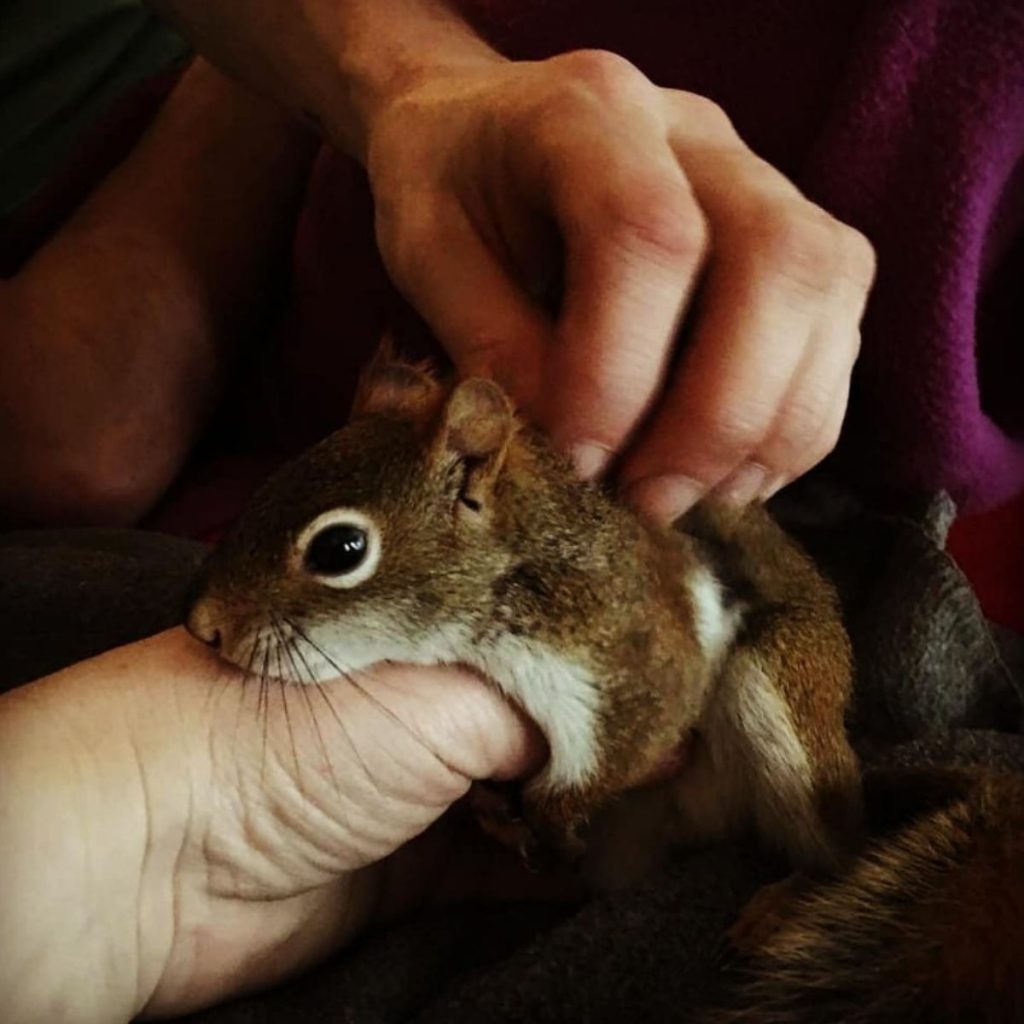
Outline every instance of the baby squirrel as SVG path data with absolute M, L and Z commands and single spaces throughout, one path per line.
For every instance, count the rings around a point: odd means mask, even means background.
M 365 370 L 349 425 L 287 465 L 265 485 L 204 566 L 187 619 L 190 631 L 238 666 L 273 665 L 300 684 L 355 673 L 379 661 L 467 664 L 486 675 L 539 725 L 550 746 L 550 761 L 523 789 L 521 824 L 490 804 L 488 828 L 529 855 L 538 841 L 571 858 L 622 842 L 615 815 L 653 793 L 659 836 L 625 822 L 633 843 L 706 841 L 751 829 L 786 855 L 799 874 L 757 894 L 731 935 L 744 958 L 736 1009 L 716 1009 L 708 1022 L 1024 1020 L 1024 780 L 982 774 L 935 780 L 943 799 L 896 834 L 862 850 L 860 773 L 842 721 L 851 688 L 851 656 L 835 593 L 800 549 L 759 506 L 741 511 L 704 502 L 672 530 L 649 524 L 576 475 L 542 437 L 518 421 L 505 394 L 489 380 L 445 382 L 384 352 Z M 658 776 L 683 744 L 686 762 L 675 778 L 622 797 Z M 612 886 L 633 867 L 598 855 L 598 880 Z
M 586 849 L 586 825 L 617 796 L 648 781 L 685 744 L 687 768 L 664 791 L 668 806 L 658 808 L 671 842 L 711 840 L 752 828 L 801 870 L 835 868 L 857 829 L 860 809 L 859 771 L 843 723 L 851 682 L 851 657 L 835 594 L 804 554 L 759 506 L 742 511 L 704 503 L 677 529 L 657 528 L 610 499 L 598 485 L 580 481 L 540 435 L 519 421 L 502 389 L 488 379 L 442 382 L 425 367 L 403 363 L 384 349 L 362 375 L 350 424 L 280 470 L 258 494 L 202 570 L 188 619 L 189 630 L 239 666 L 262 663 L 298 667 L 297 648 L 307 682 L 355 673 L 379 661 L 468 664 L 490 679 L 540 726 L 550 746 L 548 765 L 522 789 L 522 824 L 492 812 L 491 828 L 529 855 L 540 847 L 574 860 Z M 614 857 L 596 870 L 606 884 L 616 885 Z

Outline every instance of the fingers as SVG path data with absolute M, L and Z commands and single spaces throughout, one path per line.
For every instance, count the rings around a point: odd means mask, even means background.
M 613 454 L 623 447 L 649 408 L 660 387 L 678 325 L 703 258 L 705 238 L 704 220 L 678 168 L 617 168 L 609 158 L 602 162 L 611 170 L 595 186 L 566 194 L 559 215 L 566 245 L 566 290 L 556 337 L 547 362 L 548 400 L 540 416 L 556 445 L 571 453 L 584 476 L 599 473 Z
M 347 868 L 378 859 L 421 831 L 465 793 L 474 779 L 517 779 L 540 769 L 547 755 L 540 731 L 490 684 L 468 670 L 451 667 L 386 664 L 321 685 L 312 705 L 320 713 L 315 720 L 308 715 L 308 698 L 287 688 L 269 702 L 272 727 L 285 728 L 275 738 L 289 745 L 281 750 L 284 764 L 290 755 L 296 777 L 302 775 L 307 798 L 315 794 L 308 770 L 321 757 L 328 768 L 315 778 L 319 797 L 334 815 L 341 812 L 353 853 Z
M 464 208 L 450 197 L 431 194 L 410 197 L 407 206 L 393 215 L 378 215 L 377 231 L 393 280 L 441 339 L 461 374 L 493 377 L 503 385 L 524 410 L 530 411 L 540 390 L 543 354 L 551 328 L 545 315 L 512 280 L 508 272 L 468 218 Z
M 548 752 L 539 729 L 502 697 L 495 687 L 468 670 L 451 667 L 384 664 L 315 685 L 267 683 L 247 687 L 237 672 L 228 669 L 213 687 L 194 689 L 209 709 L 217 770 L 215 787 L 233 799 L 241 778 L 260 777 L 260 785 L 243 796 L 284 827 L 288 843 L 317 845 L 329 834 L 331 872 L 354 870 L 381 859 L 428 827 L 478 779 L 526 777 L 542 768 Z M 327 881 L 324 862 L 306 865 L 317 884 Z
M 629 64 L 610 55 L 588 53 L 561 59 L 580 87 L 557 95 L 543 108 L 530 141 L 519 154 L 519 170 L 559 228 L 565 253 L 564 290 L 557 328 L 545 365 L 545 391 L 537 416 L 557 446 L 571 453 L 583 475 L 595 475 L 623 447 L 647 412 L 661 385 L 677 328 L 705 255 L 707 236 L 704 217 L 667 142 L 656 89 Z
M 860 235 L 831 218 L 805 199 L 781 175 L 740 145 L 727 123 L 705 114 L 692 135 L 676 135 L 674 144 L 710 226 L 713 250 L 691 346 L 623 469 L 623 481 L 633 502 L 659 520 L 670 521 L 711 488 L 739 503 L 765 497 L 818 462 L 835 445 L 859 340 L 858 326 L 873 273 L 871 248 Z
M 380 148 L 374 177 L 381 247 L 398 285 L 426 317 L 462 372 L 494 375 L 586 476 L 599 473 L 619 454 L 622 481 L 635 503 L 660 519 L 671 519 L 713 487 L 741 502 L 765 496 L 818 461 L 835 442 L 859 341 L 859 322 L 873 274 L 873 257 L 867 241 L 806 200 L 793 185 L 745 146 L 717 105 L 696 96 L 657 88 L 625 60 L 601 52 L 580 52 L 537 62 L 507 65 L 456 88 L 425 94 Z M 564 258 L 562 303 L 554 326 L 528 295 L 551 277 L 544 221 L 557 227 Z M 699 279 L 701 289 L 688 351 L 675 361 L 676 336 Z M 430 189 L 412 196 L 406 183 L 423 163 Z M 414 164 L 401 161 L 411 135 L 419 139 Z
M 547 751 L 538 729 L 524 715 L 503 698 L 496 688 L 469 670 L 451 667 L 409 666 L 389 664 L 363 674 L 359 684 L 375 699 L 362 701 L 365 724 L 388 749 L 392 762 L 398 756 L 411 758 L 421 785 L 437 765 L 458 777 L 456 796 L 461 796 L 470 781 L 480 779 L 514 779 L 542 767 Z M 420 797 L 428 804 L 437 796 L 442 802 L 454 799 L 449 790 L 428 793 L 425 788 Z M 450 781 L 439 777 L 446 788 Z

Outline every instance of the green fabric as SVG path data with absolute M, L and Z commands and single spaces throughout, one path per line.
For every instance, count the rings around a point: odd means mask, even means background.
M 187 57 L 189 51 L 184 41 L 139 0 L 0 0 L 0 218 L 9 215 L 41 186 L 81 136 L 124 94 L 148 76 L 168 70 Z

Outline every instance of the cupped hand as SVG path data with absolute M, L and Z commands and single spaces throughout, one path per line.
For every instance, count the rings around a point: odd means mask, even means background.
M 445 827 L 429 829 L 476 779 L 517 777 L 537 769 L 546 756 L 540 735 L 487 684 L 465 671 L 394 666 L 313 687 L 243 677 L 178 629 L 86 662 L 0 699 L 0 739 L 4 740 L 0 812 L 19 841 L 2 844 L 7 894 L 0 902 L 0 936 L 9 933 L 7 964 L 0 971 L 13 1020 L 36 1020 L 67 1002 L 66 1020 L 127 1020 L 141 1010 L 148 1016 L 175 1015 L 278 980 L 343 943 L 368 923 L 405 910 L 430 896 L 465 895 L 471 855 L 487 852 L 485 867 L 502 876 L 501 853 L 481 841 L 458 854 Z
M 859 323 L 875 268 L 866 238 L 805 199 L 792 183 L 746 147 L 719 106 L 697 95 L 656 87 L 625 60 L 606 52 L 580 51 L 537 62 L 479 60 L 416 77 L 378 111 L 369 127 L 366 160 L 376 202 L 379 245 L 394 280 L 431 325 L 462 373 L 495 375 L 588 476 L 601 473 L 615 457 L 620 482 L 639 506 L 660 520 L 672 519 L 712 487 L 739 503 L 766 497 L 825 457 L 837 441 L 859 343 Z M 561 297 L 556 316 L 549 316 L 543 300 L 557 287 Z M 674 349 L 685 316 L 689 341 L 681 354 Z

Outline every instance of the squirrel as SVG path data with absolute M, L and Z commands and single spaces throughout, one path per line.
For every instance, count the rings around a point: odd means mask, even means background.
M 385 347 L 362 374 L 349 424 L 283 467 L 264 485 L 200 570 L 187 613 L 188 630 L 245 670 L 260 660 L 299 685 L 350 675 L 380 661 L 466 664 L 481 672 L 538 724 L 550 747 L 546 767 L 523 785 L 520 808 L 478 788 L 481 825 L 529 859 L 545 848 L 588 865 L 602 887 L 634 880 L 637 868 L 616 846 L 693 844 L 753 831 L 796 869 L 790 879 L 759 890 L 729 934 L 740 972 L 728 1004 L 702 1019 L 719 1024 L 830 1021 L 1024 1021 L 1024 887 L 1018 883 L 1024 858 L 1024 779 L 985 772 L 928 776 L 937 796 L 924 813 L 866 846 L 861 772 L 843 723 L 852 687 L 852 655 L 836 592 L 794 540 L 757 504 L 741 510 L 705 500 L 670 529 L 649 523 L 576 474 L 540 433 L 521 422 L 503 391 L 491 380 L 442 380 L 429 367 L 400 361 Z M 656 828 L 628 816 L 651 797 Z M 883 791 L 883 808 L 900 802 Z
M 349 424 L 280 470 L 258 493 L 200 571 L 187 621 L 190 631 L 236 665 L 250 666 L 260 649 L 264 663 L 303 669 L 291 682 L 310 682 L 358 672 L 376 662 L 459 663 L 477 669 L 538 724 L 551 752 L 544 770 L 523 785 L 518 808 L 485 796 L 480 802 L 482 825 L 533 861 L 548 851 L 573 862 L 588 854 L 588 825 L 611 807 L 604 828 L 589 830 L 613 850 L 639 835 L 635 821 L 614 829 L 615 799 L 647 783 L 684 750 L 686 769 L 660 791 L 655 827 L 645 841 L 662 845 L 708 841 L 752 829 L 801 871 L 828 871 L 842 862 L 859 827 L 860 771 L 843 726 L 851 685 L 851 654 L 835 593 L 806 556 L 759 505 L 742 510 L 705 502 L 676 529 L 657 527 L 610 498 L 599 485 L 578 480 L 567 460 L 517 417 L 506 394 L 491 380 L 443 381 L 427 367 L 397 360 L 386 346 L 362 373 Z M 588 857 L 590 880 L 609 888 L 635 881 L 638 865 L 615 853 Z M 640 851 L 640 868 L 662 851 Z

